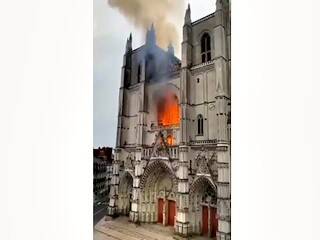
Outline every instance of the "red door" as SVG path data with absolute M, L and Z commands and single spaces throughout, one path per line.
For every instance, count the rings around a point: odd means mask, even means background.
M 158 223 L 161 223 L 162 225 L 163 221 L 163 199 L 158 199 Z
M 204 206 L 202 208 L 202 235 L 207 236 L 208 234 L 208 207 Z
M 216 233 L 218 229 L 218 219 L 216 217 L 216 208 L 210 207 L 210 220 L 211 224 L 210 225 L 211 237 L 216 237 Z
M 173 201 L 169 200 L 168 203 L 168 225 L 173 226 L 174 226 L 174 220 L 176 213 L 176 205 L 175 201 Z

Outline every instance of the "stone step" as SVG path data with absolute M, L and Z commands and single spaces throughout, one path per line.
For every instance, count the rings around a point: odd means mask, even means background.
M 170 227 L 165 227 L 161 225 L 155 224 L 144 224 L 141 226 L 145 229 L 149 229 L 147 230 L 158 233 L 162 236 L 164 236 L 164 235 L 170 238 L 171 239 L 173 239 L 172 236 L 174 233 L 173 228 L 172 226 L 172 231 L 168 229 Z
M 96 231 L 101 232 L 101 236 L 93 238 L 96 240 L 155 240 L 185 240 L 189 239 L 200 240 L 205 240 L 212 239 L 207 237 L 199 236 L 193 236 L 188 238 L 184 238 L 173 233 L 173 227 L 164 227 L 159 224 L 151 224 L 141 223 L 141 225 L 137 225 L 132 223 L 127 220 L 129 219 L 124 217 L 120 217 L 115 219 L 104 221 L 107 219 L 101 219 L 95 227 Z
M 105 231 L 105 230 L 98 227 L 96 227 L 96 230 L 103 233 L 104 234 L 111 239 L 122 240 L 137 240 L 140 238 L 134 238 L 125 234 L 119 232 L 111 229 L 107 229 L 107 231 Z
M 121 226 L 110 226 L 109 225 L 108 230 L 111 229 L 122 233 L 126 235 L 130 236 L 134 238 L 141 239 L 150 240 L 154 240 L 154 238 L 149 238 L 149 236 L 147 236 L 140 231 L 128 228 Z
M 95 228 L 100 231 L 111 236 L 131 240 L 131 239 L 148 240 L 173 240 L 173 239 L 170 232 L 157 230 L 158 229 L 152 228 L 148 229 L 148 225 L 140 226 L 130 223 L 125 219 L 120 218 L 115 221 L 106 221 L 102 220 L 97 224 Z
M 124 224 L 126 223 L 113 222 L 109 222 L 109 227 L 113 229 L 116 229 L 122 232 L 126 232 L 128 234 L 133 235 L 139 237 L 143 237 L 144 239 L 151 240 L 173 240 L 170 233 L 168 233 L 165 231 L 157 231 L 156 232 L 154 228 L 148 228 L 151 226 L 145 225 L 140 227 L 135 225 L 135 224 L 130 223 Z

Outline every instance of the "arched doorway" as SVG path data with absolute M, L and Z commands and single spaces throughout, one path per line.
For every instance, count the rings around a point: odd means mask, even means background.
M 206 237 L 210 237 L 214 239 L 216 238 L 216 233 L 218 229 L 218 221 L 216 211 L 217 211 L 216 207 L 217 201 L 216 191 L 216 187 L 210 178 L 206 176 L 201 176 L 196 179 L 191 186 L 190 191 L 190 219 L 191 219 L 190 223 L 192 232 L 202 235 Z
M 140 187 L 141 191 L 140 196 L 139 218 L 141 222 L 157 223 L 161 224 L 165 226 L 174 226 L 176 217 L 177 207 L 176 203 L 177 181 L 173 171 L 172 171 L 168 165 L 161 160 L 155 160 L 146 168 L 141 180 Z
M 118 195 L 118 213 L 122 215 L 129 215 L 129 213 L 131 209 L 132 190 L 133 184 L 133 179 L 130 173 L 126 172 L 124 172 L 124 173 L 120 179 Z

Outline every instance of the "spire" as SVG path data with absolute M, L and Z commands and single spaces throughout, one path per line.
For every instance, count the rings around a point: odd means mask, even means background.
M 150 32 L 155 32 L 154 26 L 153 22 L 151 25 Z
M 188 7 L 185 13 L 184 25 L 185 24 L 191 24 L 191 12 L 190 5 L 188 2 Z
M 154 24 L 152 23 L 150 31 L 150 38 L 151 42 L 155 44 L 156 42 L 156 35 L 155 31 Z
M 152 24 L 150 30 L 148 28 L 146 38 L 146 44 L 149 45 L 155 45 L 156 43 L 156 36 L 155 29 L 153 23 Z
M 171 42 L 170 42 L 168 46 L 168 52 L 169 54 L 174 55 L 174 48 Z
M 132 50 L 132 33 L 130 33 L 130 35 L 128 39 L 127 38 L 126 47 L 126 53 Z

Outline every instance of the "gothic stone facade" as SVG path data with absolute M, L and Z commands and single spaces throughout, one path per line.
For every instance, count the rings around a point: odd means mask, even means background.
M 121 85 L 119 92 L 119 108 L 117 138 L 113 168 L 108 215 L 128 215 L 132 222 L 158 223 L 174 227 L 176 233 L 183 236 L 198 234 L 222 240 L 231 239 L 230 216 L 230 149 L 231 145 L 230 132 L 231 124 L 230 103 L 230 67 L 231 63 L 230 50 L 230 9 L 228 1 L 217 0 L 215 12 L 192 23 L 190 16 L 190 5 L 186 11 L 183 29 L 182 55 L 181 61 L 175 57 L 173 47 L 169 44 L 168 51 L 163 50 L 156 45 L 155 31 L 153 26 L 148 30 L 145 44 L 138 49 L 132 50 L 132 36 L 128 38 L 123 61 Z

